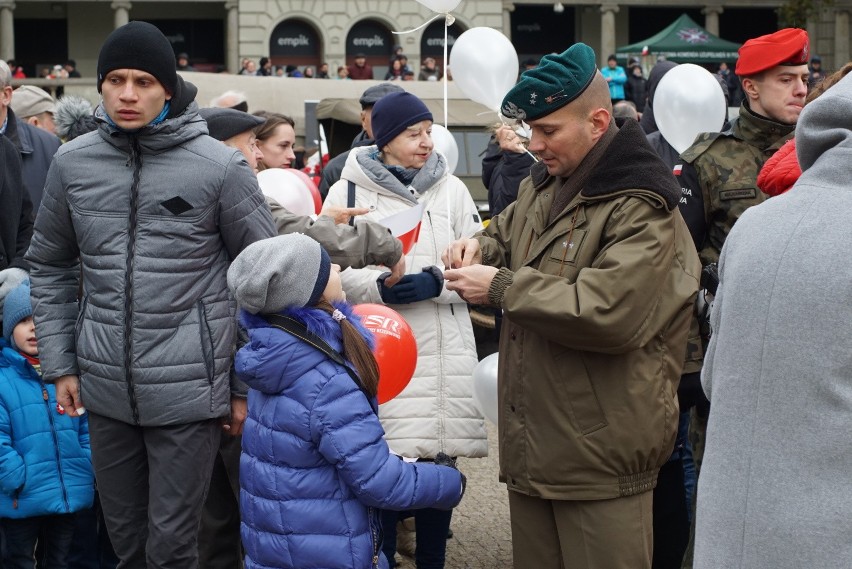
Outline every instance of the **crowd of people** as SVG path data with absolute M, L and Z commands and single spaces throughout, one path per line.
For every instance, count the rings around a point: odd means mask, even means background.
M 656 127 L 652 103 L 657 83 L 678 64 L 660 60 L 645 79 L 637 61 L 625 73 L 614 56 L 599 70 L 595 51 L 581 42 L 528 66 L 504 98 L 482 166 L 492 218 L 484 224 L 466 187 L 431 141 L 433 116 L 424 103 L 395 82 L 410 70 L 400 49 L 394 52 L 387 82 L 367 87 L 360 98 L 362 133 L 322 171 L 320 216 L 298 216 L 259 188 L 258 171 L 294 167 L 295 122 L 277 110 L 254 110 L 239 92 L 227 92 L 200 109 L 196 87 L 176 72 L 190 64 L 154 25 L 136 20 L 113 31 L 102 45 L 97 64 L 99 105 L 27 86 L 11 89 L 14 68 L 0 61 L 0 567 L 209 568 L 396 567 L 399 532 L 413 525 L 417 569 L 443 569 L 454 509 L 464 497 L 467 482 L 455 460 L 487 455 L 486 424 L 474 398 L 472 377 L 478 358 L 469 309 L 493 310 L 499 335 L 498 408 L 499 477 L 508 490 L 514 567 L 665 569 L 844 567 L 852 556 L 847 534 L 852 503 L 844 484 L 852 443 L 846 348 L 846 192 L 852 62 L 831 75 L 814 69 L 806 31 L 790 28 L 745 42 L 734 69 L 721 65 L 717 77 L 743 96 L 738 116 L 678 154 Z M 415 375 L 399 395 L 379 405 L 375 338 L 356 311 L 359 304 L 389 305 L 406 319 L 418 341 Z M 407 250 L 381 220 L 420 207 L 420 238 Z M 426 59 L 421 80 L 439 80 L 442 70 Z M 373 77 L 360 56 L 346 75 Z M 275 74 L 267 57 L 250 73 Z

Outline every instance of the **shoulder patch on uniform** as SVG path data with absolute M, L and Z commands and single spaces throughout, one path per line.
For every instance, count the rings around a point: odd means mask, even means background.
M 698 135 L 692 145 L 682 153 L 679 156 L 685 161 L 691 163 L 712 146 L 713 142 L 723 133 L 717 132 L 711 133 L 702 133 Z
M 738 199 L 751 199 L 756 197 L 758 191 L 754 188 L 744 188 L 738 189 L 723 190 L 719 191 L 719 196 L 720 200 L 724 201 Z

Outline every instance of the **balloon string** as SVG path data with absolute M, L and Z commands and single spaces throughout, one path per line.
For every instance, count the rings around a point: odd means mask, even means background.
M 453 17 L 448 12 L 445 19 L 443 53 L 443 81 L 444 125 L 448 135 L 453 137 L 449 130 L 448 119 L 448 39 L 448 31 L 449 27 L 454 21 Z M 446 192 L 447 200 L 447 220 L 448 242 L 453 244 L 454 238 L 452 222 L 451 205 L 449 191 Z
M 433 17 L 422 24 L 416 28 L 409 30 L 398 32 L 400 31 L 392 31 L 393 34 L 401 35 L 415 32 L 423 28 L 437 19 L 445 16 L 449 17 L 449 12 L 444 14 L 438 14 Z
M 498 112 L 497 114 L 500 121 L 504 126 L 509 126 L 514 128 L 514 125 L 506 122 L 506 118 L 502 113 Z M 539 159 L 525 147 L 524 152 L 532 158 L 535 162 L 539 162 Z M 481 114 L 487 114 L 485 113 L 478 113 Z

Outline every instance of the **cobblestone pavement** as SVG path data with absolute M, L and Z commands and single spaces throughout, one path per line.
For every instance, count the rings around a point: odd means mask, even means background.
M 451 525 L 454 537 L 447 542 L 447 560 L 444 569 L 511 569 L 512 551 L 507 490 L 505 485 L 498 482 L 497 429 L 489 424 L 488 428 L 489 444 L 489 457 L 480 459 L 459 459 L 458 466 L 467 478 L 466 493 L 461 503 L 454 511 Z M 403 557 L 399 569 L 415 569 L 415 564 L 411 558 Z

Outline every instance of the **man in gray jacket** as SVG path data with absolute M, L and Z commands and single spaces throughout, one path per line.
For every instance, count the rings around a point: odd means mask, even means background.
M 235 305 L 226 286 L 228 264 L 250 243 L 275 235 L 274 225 L 254 177 L 242 155 L 207 136 L 208 130 L 194 103 L 196 88 L 176 74 L 172 46 L 156 27 L 137 20 L 115 30 L 104 42 L 98 60 L 98 86 L 104 100 L 95 112 L 99 128 L 62 146 L 51 165 L 27 260 L 31 263 L 32 292 L 44 379 L 56 383 L 57 398 L 67 414 L 77 416 L 88 410 L 93 462 L 108 531 L 123 568 L 198 568 L 196 533 L 224 420 L 230 433 L 240 433 L 245 415 L 230 414 L 230 375 L 236 336 Z M 82 298 L 78 300 L 82 266 Z

